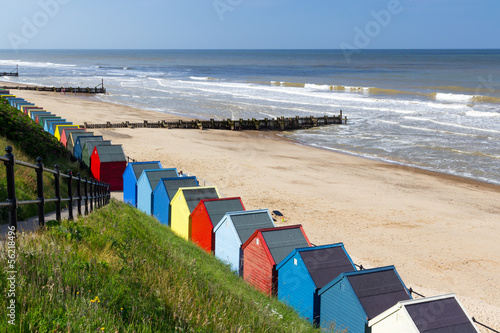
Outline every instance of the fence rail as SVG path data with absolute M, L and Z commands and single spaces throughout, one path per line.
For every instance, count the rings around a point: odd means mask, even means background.
M 196 129 L 209 129 L 232 130 L 275 130 L 280 131 L 301 129 L 305 129 L 336 124 L 347 124 L 347 117 L 342 118 L 342 110 L 339 116 L 307 117 L 295 117 L 287 118 L 283 117 L 258 119 L 246 119 L 233 120 L 229 119 L 221 120 L 199 120 L 185 121 L 181 120 L 173 122 L 163 121 L 150 122 L 146 120 L 142 122 L 129 122 L 113 123 L 109 122 L 98 124 L 93 124 L 84 122 L 84 127 L 89 129 L 110 128 L 173 128 Z
M 0 161 L 3 161 L 6 168 L 7 188 L 7 202 L 0 202 L 0 208 L 9 208 L 9 226 L 14 228 L 17 232 L 17 209 L 19 205 L 38 204 L 38 217 L 40 226 L 45 226 L 45 204 L 51 202 L 56 203 L 56 219 L 61 222 L 61 202 L 68 202 L 68 211 L 70 220 L 74 219 L 73 211 L 75 200 L 77 209 L 78 215 L 82 215 L 82 203 L 84 207 L 85 216 L 95 208 L 99 208 L 109 203 L 110 197 L 110 188 L 108 184 L 92 179 L 82 178 L 79 173 L 75 178 L 71 170 L 67 170 L 66 174 L 61 173 L 58 165 L 55 165 L 55 170 L 45 168 L 40 157 L 36 158 L 37 164 L 35 165 L 21 161 L 17 161 L 12 153 L 13 149 L 10 145 L 5 148 L 7 154 L 4 156 L 0 156 Z M 37 199 L 31 200 L 18 201 L 16 197 L 15 172 L 14 174 L 15 165 L 22 166 L 36 170 L 37 194 Z M 44 198 L 43 176 L 44 172 L 54 175 L 55 193 L 55 198 Z M 66 179 L 68 187 L 67 197 L 61 197 L 61 186 L 60 182 L 61 178 Z M 74 195 L 73 186 L 73 182 L 76 182 L 76 195 Z

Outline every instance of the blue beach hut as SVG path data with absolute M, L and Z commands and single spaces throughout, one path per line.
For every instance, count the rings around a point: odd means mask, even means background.
M 82 153 L 83 147 L 86 141 L 90 141 L 92 140 L 99 141 L 103 140 L 103 136 L 97 136 L 93 135 L 95 136 L 81 136 L 77 138 L 73 150 L 74 148 L 74 155 L 77 159 L 81 161 L 82 159 Z
M 51 122 L 49 128 L 49 133 L 55 136 L 55 131 L 57 126 L 60 125 L 73 125 L 73 123 L 71 122 L 65 121 L 62 121 L 58 122 Z
M 62 119 L 61 117 L 57 116 L 50 118 L 45 118 L 44 121 L 43 127 L 45 131 L 50 133 L 49 129 L 52 122 L 66 122 L 66 119 Z
M 142 173 L 137 182 L 137 208 L 142 211 L 149 215 L 153 215 L 154 209 L 153 192 L 159 182 L 161 178 L 169 178 L 178 177 L 177 169 L 173 168 L 169 168 L 167 169 L 163 169 L 143 170 Z
M 300 316 L 308 320 L 314 324 L 319 324 L 319 302 L 318 291 L 328 283 L 342 273 L 356 270 L 355 265 L 346 251 L 342 243 L 312 247 L 298 248 L 293 251 L 275 267 L 278 273 L 278 299 L 292 307 L 298 312 Z
M 176 194 L 179 188 L 189 188 L 199 186 L 197 179 L 193 176 L 188 177 L 184 177 L 162 178 L 153 192 L 153 202 L 154 210 L 153 215 L 163 224 L 170 226 L 170 203 L 173 198 Z
M 31 112 L 30 115 L 33 121 L 37 121 L 36 120 L 37 115 L 47 114 L 48 116 L 49 112 L 45 111 L 33 111 L 35 112 Z
M 128 164 L 122 176 L 123 180 L 123 196 L 124 202 L 129 204 L 135 207 L 137 206 L 137 182 L 139 178 L 144 170 L 153 169 L 161 169 L 162 167 L 160 161 L 149 161 L 147 162 L 133 162 Z
M 228 212 L 224 216 L 214 228 L 215 240 L 215 256 L 230 265 L 232 270 L 242 276 L 243 270 L 243 256 L 241 247 L 256 230 L 276 227 L 268 209 L 262 209 L 258 210 L 254 210 L 238 212 Z
M 347 329 L 351 333 L 365 333 L 367 329 L 368 321 L 393 306 L 400 301 L 412 299 L 410 294 L 397 272 L 394 266 L 388 266 L 379 268 L 357 271 L 343 273 L 319 290 L 318 294 L 320 298 L 320 325 L 322 329 L 327 329 L 334 325 L 337 330 Z

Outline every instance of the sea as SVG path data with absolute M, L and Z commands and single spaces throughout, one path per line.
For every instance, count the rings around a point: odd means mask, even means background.
M 95 87 L 103 82 L 108 94 L 90 97 L 99 100 L 158 112 L 203 119 L 273 118 L 277 117 L 338 115 L 341 111 L 347 118 L 347 124 L 281 133 L 297 143 L 377 160 L 449 174 L 500 185 L 500 50 L 358 50 L 354 52 L 338 50 L 21 50 L 0 50 L 0 72 L 8 72 L 19 66 L 20 77 L 0 77 L 4 81 L 50 86 Z

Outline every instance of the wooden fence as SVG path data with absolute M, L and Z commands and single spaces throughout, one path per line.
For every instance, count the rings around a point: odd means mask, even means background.
M 88 180 L 87 177 L 82 178 L 79 173 L 75 178 L 72 174 L 71 170 L 67 170 L 67 174 L 62 174 L 57 164 L 53 170 L 45 168 L 40 157 L 37 158 L 37 164 L 33 165 L 25 162 L 15 160 L 12 147 L 8 146 L 5 149 L 7 153 L 5 156 L 0 156 L 0 161 L 3 161 L 6 167 L 7 189 L 7 202 L 0 202 L 0 208 L 9 208 L 9 226 L 17 232 L 17 209 L 18 205 L 38 204 L 38 210 L 39 226 L 45 225 L 45 203 L 54 202 L 56 206 L 56 219 L 61 222 L 61 202 L 69 202 L 69 220 L 73 219 L 73 207 L 76 200 L 78 216 L 82 214 L 82 202 L 84 205 L 84 214 L 87 215 L 88 213 L 109 203 L 110 197 L 110 193 L 109 184 L 104 183 L 93 179 Z M 37 199 L 33 200 L 18 201 L 16 197 L 16 190 L 14 170 L 15 164 L 36 170 L 37 187 Z M 54 175 L 55 191 L 55 198 L 44 198 L 43 181 L 43 173 L 46 172 Z M 60 181 L 61 177 L 67 180 L 68 190 L 67 197 L 61 197 L 60 188 Z M 73 184 L 76 180 L 76 197 L 73 191 Z
M 84 122 L 84 127 L 89 129 L 108 128 L 174 128 L 197 129 L 243 130 L 274 130 L 281 131 L 303 129 L 336 124 L 347 124 L 347 117 L 342 118 L 342 110 L 339 116 L 309 117 L 294 117 L 290 118 L 280 117 L 271 119 L 267 118 L 258 120 L 254 118 L 252 119 L 245 119 L 233 120 L 229 119 L 221 120 L 198 120 L 186 121 L 180 120 L 175 122 L 161 121 L 151 122 L 146 120 L 136 123 L 127 121 L 119 123 L 113 123 L 109 122 L 101 124 L 93 124 Z

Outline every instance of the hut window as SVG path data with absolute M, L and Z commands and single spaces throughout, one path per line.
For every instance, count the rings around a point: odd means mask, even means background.
M 256 245 L 259 245 L 259 239 L 257 237 L 256 241 Z
M 297 266 L 297 260 L 298 259 L 294 258 L 294 265 Z

